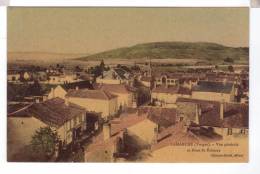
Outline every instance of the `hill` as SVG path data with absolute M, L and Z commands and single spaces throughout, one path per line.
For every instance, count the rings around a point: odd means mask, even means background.
M 211 61 L 222 61 L 228 57 L 236 61 L 243 61 L 248 62 L 249 48 L 243 47 L 239 47 L 237 48 L 233 47 L 229 47 L 222 45 L 214 43 L 198 42 L 190 43 L 192 42 L 155 42 L 151 43 L 138 44 L 133 46 L 120 48 L 106 51 L 91 55 L 78 58 L 77 60 L 88 61 L 86 60 L 101 59 L 135 59 L 147 57 L 151 58 L 162 59 L 170 58 L 175 59 L 195 59 Z

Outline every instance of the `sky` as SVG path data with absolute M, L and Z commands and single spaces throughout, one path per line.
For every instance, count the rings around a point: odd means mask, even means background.
M 249 12 L 248 8 L 74 8 L 64 8 L 8 7 L 8 44 L 8 52 L 44 52 L 67 53 L 85 53 L 90 54 L 121 47 L 130 46 L 141 43 L 165 41 L 175 41 L 196 42 L 200 41 L 207 42 L 213 42 L 229 46 L 242 47 L 249 45 Z

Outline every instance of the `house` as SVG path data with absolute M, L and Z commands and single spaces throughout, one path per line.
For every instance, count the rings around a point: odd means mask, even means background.
M 22 75 L 23 79 L 27 81 L 30 80 L 31 76 L 32 75 L 28 72 L 23 72 Z
M 8 82 L 16 82 L 20 81 L 20 74 L 18 73 L 8 73 L 7 78 Z
M 92 162 L 105 162 L 124 161 L 128 158 L 132 157 L 141 150 L 149 147 L 153 143 L 157 136 L 157 125 L 148 119 L 146 114 L 139 115 L 135 112 L 130 114 L 125 114 L 119 118 L 115 118 L 106 123 L 103 124 L 103 128 L 101 133 L 95 137 L 93 141 L 86 150 L 85 155 L 85 161 Z
M 177 85 L 179 84 L 179 80 L 182 76 L 182 74 L 180 73 L 162 73 L 158 75 L 155 75 L 155 84 L 159 86 L 160 85 L 164 85 L 168 86 Z
M 151 96 L 151 102 L 155 104 L 156 105 L 158 105 L 166 107 L 175 107 L 175 104 L 178 97 L 185 97 L 190 98 L 191 96 L 191 90 L 188 88 L 187 88 L 180 86 L 167 86 L 163 85 L 159 86 L 156 85 L 154 89 L 152 89 Z
M 212 101 L 206 100 L 202 100 L 183 98 L 179 98 L 177 101 L 178 109 L 177 107 L 178 112 L 178 116 L 181 120 L 185 120 L 190 126 L 192 130 L 197 131 L 204 131 L 207 133 L 215 132 L 225 138 L 232 135 L 239 135 L 237 134 L 248 135 L 248 121 L 249 117 L 248 112 L 248 104 L 231 103 Z M 200 127 L 201 129 L 196 128 Z
M 85 156 L 85 160 L 91 162 L 101 162 L 124 161 L 130 159 L 139 153 L 143 150 L 151 149 L 158 140 L 158 135 L 164 132 L 176 124 L 176 110 L 171 108 L 151 107 L 140 107 L 142 108 L 135 109 L 131 108 L 128 113 L 128 111 L 121 114 L 119 118 L 113 118 L 108 122 L 103 124 L 103 130 L 100 134 L 96 136 L 92 143 L 90 144 L 86 150 Z
M 88 111 L 93 111 L 101 114 L 102 119 L 106 120 L 115 115 L 118 111 L 118 97 L 105 90 L 99 90 L 79 89 L 70 89 L 72 90 L 68 90 L 67 95 L 66 93 L 65 98 L 68 98 L 69 101 L 78 105 L 79 105 L 84 108 Z
M 96 82 L 98 83 L 111 84 L 116 84 L 129 83 L 129 82 L 131 78 L 131 74 L 125 70 L 121 68 L 112 68 L 107 71 L 104 71 L 103 74 L 96 78 Z
M 134 91 L 128 86 L 124 84 L 95 84 L 95 89 L 99 89 L 110 92 L 112 94 L 117 96 L 118 98 L 118 102 L 117 100 L 118 105 L 118 109 L 124 109 L 128 107 L 136 107 L 136 102 L 135 91 Z
M 81 81 L 79 80 L 78 80 L 76 75 L 74 74 L 52 74 L 48 75 L 48 82 L 46 83 L 50 84 L 54 84 L 54 85 L 58 84 L 71 83 Z
M 36 130 L 42 127 L 50 127 L 54 130 L 56 130 L 60 138 L 60 144 L 64 146 L 70 144 L 74 141 L 81 137 L 83 133 L 86 129 L 86 110 L 78 105 L 68 102 L 60 98 L 53 98 L 44 102 L 31 104 L 17 110 L 8 114 L 8 151 L 11 153 L 7 155 L 11 155 L 17 153 L 22 148 L 30 143 L 32 135 L 34 134 Z
M 199 81 L 197 85 L 192 87 L 192 98 L 197 99 L 205 100 L 220 101 L 229 102 L 234 101 L 236 90 L 237 90 L 233 83 L 225 82 L 206 81 Z
M 48 94 L 48 99 L 55 98 L 55 97 L 59 97 L 63 99 L 65 99 L 65 95 L 67 94 L 68 90 L 73 89 L 93 89 L 93 86 L 90 81 L 78 81 L 80 82 L 67 83 L 59 85 L 54 88 L 51 88 L 51 90 Z
M 114 119 L 110 121 L 111 127 L 111 135 L 113 135 L 117 133 L 118 132 L 123 131 L 127 132 L 128 135 L 137 140 L 140 144 L 141 145 L 149 145 L 153 143 L 156 137 L 158 129 L 158 124 L 154 122 L 148 117 L 147 113 L 143 113 L 133 112 L 135 113 L 130 113 L 124 114 L 119 118 Z

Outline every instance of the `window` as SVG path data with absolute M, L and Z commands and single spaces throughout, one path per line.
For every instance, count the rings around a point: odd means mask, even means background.
M 228 135 L 232 135 L 232 128 L 228 128 L 228 132 L 227 133 Z
M 246 132 L 246 130 L 245 129 L 241 129 L 240 132 L 241 134 L 245 134 Z

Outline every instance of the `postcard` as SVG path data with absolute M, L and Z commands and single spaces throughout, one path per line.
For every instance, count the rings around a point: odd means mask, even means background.
M 248 140 L 249 134 L 249 8 L 244 7 L 206 8 L 136 8 L 108 7 L 8 7 L 7 42 L 8 49 L 7 96 L 7 156 L 9 162 L 142 162 L 150 163 L 211 162 L 226 162 L 231 163 L 248 162 L 249 156 Z

